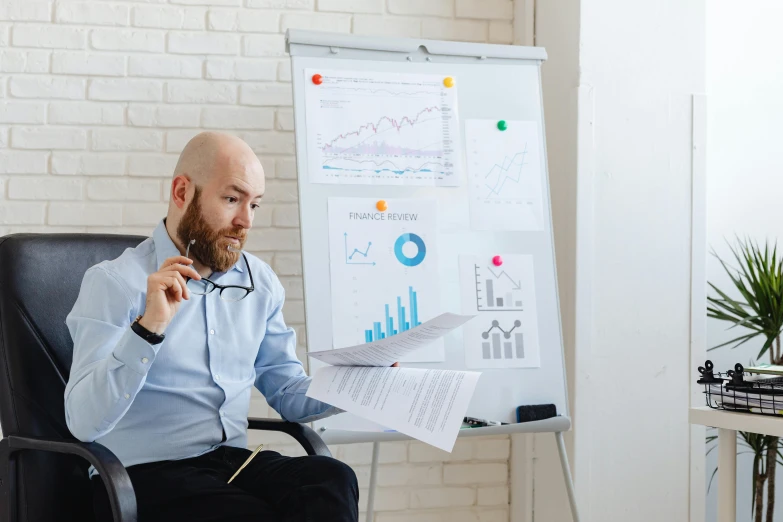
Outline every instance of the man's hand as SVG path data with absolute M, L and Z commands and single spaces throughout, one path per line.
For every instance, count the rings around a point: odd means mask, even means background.
M 394 367 L 399 367 L 399 363 L 397 362 L 396 362 L 392 365 L 390 366 Z
M 146 309 L 143 317 L 139 320 L 139 324 L 151 332 L 162 334 L 175 315 L 183 298 L 190 299 L 190 293 L 186 285 L 186 276 L 199 281 L 202 277 L 190 266 L 193 261 L 183 256 L 175 256 L 166 259 L 159 270 L 148 277 L 147 284 Z

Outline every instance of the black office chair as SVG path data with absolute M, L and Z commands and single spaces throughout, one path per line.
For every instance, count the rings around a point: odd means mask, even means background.
M 81 443 L 72 436 L 66 425 L 64 409 L 64 392 L 72 360 L 73 345 L 65 320 L 77 297 L 83 276 L 87 269 L 103 260 L 116 258 L 127 248 L 134 247 L 146 238 L 139 236 L 88 234 L 14 234 L 0 237 L 0 423 L 4 437 L 0 443 L 0 522 L 93 522 L 91 491 L 87 471 L 90 463 L 96 467 L 109 493 L 114 520 L 118 522 L 137 522 L 136 499 L 128 474 L 116 456 L 100 443 Z M 326 445 L 314 431 L 303 425 L 272 419 L 249 419 L 249 429 L 281 431 L 295 438 L 310 455 L 331 455 Z

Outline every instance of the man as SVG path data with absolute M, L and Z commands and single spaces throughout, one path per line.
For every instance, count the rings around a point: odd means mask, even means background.
M 327 457 L 285 457 L 270 451 L 260 451 L 230 484 L 228 480 L 248 457 L 246 428 L 251 386 L 255 385 L 284 419 L 305 423 L 340 411 L 304 395 L 310 382 L 295 354 L 295 334 L 283 321 L 284 289 L 269 266 L 254 256 L 241 252 L 265 187 L 264 170 L 253 152 L 241 139 L 216 133 L 202 133 L 192 139 L 182 151 L 172 179 L 169 210 L 151 237 L 114 260 L 102 262 L 86 271 L 77 301 L 66 321 L 74 342 L 74 358 L 65 394 L 66 419 L 71 432 L 83 442 L 97 441 L 112 450 L 126 466 L 136 493 L 140 522 L 357 521 L 358 486 L 352 469 L 338 461 Z M 112 520 L 105 486 L 92 468 L 96 518 L 100 521 Z

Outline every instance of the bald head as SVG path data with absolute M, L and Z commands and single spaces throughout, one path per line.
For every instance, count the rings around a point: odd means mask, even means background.
M 174 171 L 173 178 L 183 174 L 199 186 L 208 185 L 214 176 L 231 168 L 257 169 L 264 173 L 256 156 L 250 147 L 238 137 L 227 134 L 214 132 L 202 132 L 191 139 L 183 149 Z

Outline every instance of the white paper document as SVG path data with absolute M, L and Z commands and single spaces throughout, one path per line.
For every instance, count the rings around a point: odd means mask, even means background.
M 537 123 L 533 121 L 506 121 L 506 130 L 499 130 L 497 120 L 466 120 L 465 127 L 470 196 L 471 227 L 478 230 L 508 230 L 543 231 L 543 173 Z
M 442 308 L 440 300 L 437 241 L 437 207 L 435 199 L 384 199 L 386 210 L 379 210 L 377 205 L 380 198 L 358 198 L 328 198 L 330 275 L 332 308 L 333 348 L 341 348 L 399 335 L 433 318 Z M 437 340 L 399 360 L 402 362 L 442 362 L 445 357 L 443 341 Z
M 335 366 L 370 366 L 387 367 L 398 361 L 405 359 L 410 353 L 423 348 L 444 336 L 473 317 L 475 315 L 460 315 L 449 313 L 444 313 L 416 327 L 393 336 L 355 346 L 339 349 L 308 353 L 309 356 Z
M 453 447 L 480 374 L 475 372 L 427 369 L 344 366 L 330 366 L 317 371 L 308 389 L 307 396 L 324 402 L 402 433 L 449 452 Z
M 460 185 L 459 156 L 461 150 L 456 86 L 445 87 L 443 75 L 409 74 L 340 70 L 306 69 L 305 106 L 309 179 L 312 183 L 454 186 Z M 317 75 L 319 82 L 310 81 Z
M 459 260 L 462 309 L 463 314 L 478 314 L 477 318 L 466 325 L 463 331 L 466 368 L 523 368 L 540 367 L 539 336 L 533 256 L 499 253 L 502 265 L 498 266 L 493 263 L 494 255 L 480 256 L 461 255 Z

